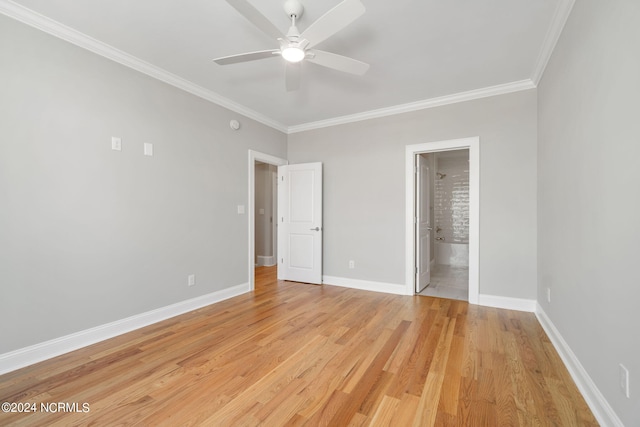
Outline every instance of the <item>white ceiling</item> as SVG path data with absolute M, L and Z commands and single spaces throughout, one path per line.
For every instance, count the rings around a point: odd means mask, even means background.
M 165 81 L 179 80 L 189 90 L 285 131 L 292 131 L 377 111 L 394 111 L 428 105 L 434 100 L 456 100 L 470 93 L 469 98 L 535 86 L 570 10 L 574 0 L 362 0 L 367 10 L 365 14 L 343 30 L 319 45 L 320 49 L 351 57 L 371 64 L 369 71 L 361 78 L 304 62 L 301 88 L 295 92 L 285 91 L 283 61 L 280 57 L 219 67 L 211 58 L 277 47 L 277 43 L 257 29 L 223 0 L 0 0 L 0 11 L 49 31 L 93 48 L 97 51 L 113 50 L 115 56 L 123 55 L 110 47 L 131 55 L 128 61 L 153 64 L 154 74 L 171 74 Z M 282 8 L 283 0 L 250 0 L 254 6 L 286 33 L 289 22 Z M 341 0 L 302 0 L 306 10 L 298 25 L 301 31 Z

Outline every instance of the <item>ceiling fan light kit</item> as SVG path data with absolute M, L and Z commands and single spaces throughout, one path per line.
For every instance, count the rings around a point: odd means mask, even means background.
M 305 58 L 305 54 L 304 50 L 298 47 L 292 46 L 281 49 L 281 56 L 287 61 L 292 63 L 296 63 L 301 61 Z
M 229 4 L 247 19 L 266 34 L 279 42 L 281 48 L 246 53 L 218 58 L 213 61 L 220 65 L 226 65 L 263 59 L 280 55 L 286 62 L 287 67 L 285 74 L 286 87 L 288 91 L 298 89 L 300 78 L 300 64 L 303 60 L 332 69 L 357 75 L 362 75 L 368 70 L 369 65 L 360 61 L 340 55 L 310 48 L 325 40 L 344 28 L 364 13 L 365 9 L 360 0 L 344 0 L 309 26 L 304 32 L 300 33 L 295 23 L 303 14 L 304 8 L 299 0 L 285 0 L 284 9 L 291 21 L 291 25 L 286 36 L 247 0 L 226 0 Z

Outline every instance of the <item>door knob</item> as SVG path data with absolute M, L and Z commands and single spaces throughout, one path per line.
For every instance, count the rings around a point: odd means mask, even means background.
M 316 227 L 314 228 L 309 229 L 312 231 L 320 231 L 320 227 Z

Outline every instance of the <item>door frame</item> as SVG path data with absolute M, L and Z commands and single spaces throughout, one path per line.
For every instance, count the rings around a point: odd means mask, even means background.
M 272 210 L 271 215 L 272 219 L 271 223 L 272 243 L 272 252 L 274 257 L 274 261 L 277 267 L 277 223 L 278 202 L 277 179 L 278 175 L 276 170 L 275 172 L 272 172 L 271 180 L 272 186 Z
M 406 268 L 405 277 L 406 295 L 415 295 L 416 262 L 415 257 L 416 252 L 415 243 L 414 219 L 416 204 L 416 186 L 414 172 L 416 154 L 431 153 L 461 149 L 469 149 L 469 292 L 468 299 L 470 304 L 478 304 L 479 300 L 479 217 L 480 141 L 479 136 L 459 139 L 439 141 L 407 145 L 405 151 L 405 183 L 406 214 L 405 229 L 406 252 L 405 264 Z
M 258 161 L 276 166 L 288 165 L 288 160 L 249 149 L 248 152 L 248 200 L 247 204 L 248 222 L 248 276 L 249 290 L 252 291 L 255 289 L 255 276 L 254 272 L 255 268 L 255 163 Z M 274 203 L 278 203 L 275 199 Z

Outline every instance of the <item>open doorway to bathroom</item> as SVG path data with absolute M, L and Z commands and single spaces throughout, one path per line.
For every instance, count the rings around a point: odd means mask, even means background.
M 429 283 L 417 294 L 468 301 L 469 288 L 469 149 L 460 149 L 438 152 L 417 154 L 430 167 L 424 168 L 424 172 L 430 174 L 423 181 L 425 185 L 417 187 L 416 191 L 421 191 L 416 200 L 422 200 L 427 208 L 424 214 L 430 216 L 425 220 L 430 224 L 428 250 L 418 252 L 418 256 L 428 256 L 429 260 L 417 260 L 417 264 L 422 265 L 429 263 L 430 277 Z
M 478 304 L 480 287 L 479 275 L 480 247 L 479 219 L 480 193 L 480 137 L 470 137 L 460 139 L 426 142 L 405 146 L 406 219 L 405 224 L 406 248 L 406 294 L 413 295 L 420 293 L 431 282 L 430 273 L 434 270 L 434 282 L 430 286 L 432 290 L 439 286 L 432 286 L 438 281 L 448 280 L 451 287 L 457 287 L 455 273 L 463 277 L 467 275 L 468 292 L 465 299 L 472 304 Z M 446 170 L 440 169 L 449 161 L 440 159 L 436 167 L 436 156 L 428 157 L 432 163 L 429 167 L 429 177 L 434 186 L 428 185 L 433 197 L 428 200 L 432 203 L 433 217 L 425 227 L 422 218 L 418 218 L 425 209 L 421 204 L 419 186 L 426 186 L 418 171 L 425 168 L 417 166 L 429 163 L 424 161 L 423 154 L 429 155 L 456 156 L 453 151 L 459 151 L 467 156 L 468 172 L 468 213 L 462 215 L 468 215 L 468 239 L 463 239 L 459 232 L 454 234 L 451 220 L 449 243 L 453 244 L 467 240 L 467 247 L 447 246 L 447 234 L 443 233 L 445 228 L 439 222 L 436 226 L 436 181 L 443 185 L 447 183 L 445 175 L 441 181 L 436 173 L 447 174 Z M 431 235 L 425 240 L 423 230 L 428 230 Z M 428 261 L 421 255 L 429 251 Z M 468 266 L 457 265 L 465 259 Z M 424 269 L 428 266 L 429 274 L 423 274 Z M 444 245 L 436 247 L 437 243 L 445 242 Z M 439 232 L 435 232 L 437 227 L 441 228 Z M 435 240 L 437 236 L 445 239 Z M 422 281 L 426 277 L 429 282 Z

